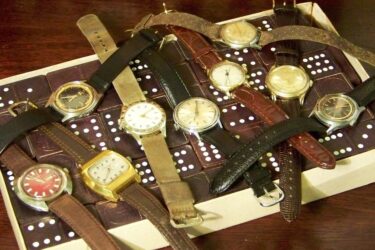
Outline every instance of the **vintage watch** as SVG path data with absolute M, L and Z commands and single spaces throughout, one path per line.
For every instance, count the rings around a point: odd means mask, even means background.
M 194 61 L 200 65 L 208 74 L 213 85 L 220 91 L 227 94 L 235 100 L 241 103 L 257 115 L 262 120 L 269 125 L 275 124 L 288 118 L 287 114 L 283 111 L 274 103 L 259 92 L 252 89 L 246 81 L 246 69 L 240 65 L 227 61 L 223 61 L 214 49 L 200 34 L 183 28 L 171 26 L 170 28 L 182 43 L 183 42 L 193 55 Z M 310 135 L 306 132 L 297 137 L 293 137 L 288 140 L 301 154 L 318 166 L 322 168 L 334 168 L 335 164 L 335 157 Z
M 296 117 L 300 116 L 300 108 L 303 104 L 305 95 L 313 84 L 309 76 L 299 63 L 300 59 L 300 54 L 299 41 L 281 41 L 276 43 L 275 62 L 274 66 L 270 69 L 266 76 L 265 81 L 267 87 L 271 94 L 272 100 L 287 113 L 290 118 Z M 285 191 L 285 198 L 280 203 L 280 212 L 285 220 L 290 222 L 296 219 L 300 212 L 302 198 L 301 191 L 301 175 L 303 164 L 301 155 L 287 142 L 282 142 L 276 148 L 279 157 L 280 177 L 280 187 Z M 299 11 L 296 7 L 294 2 L 282 1 L 274 1 L 273 4 L 274 17 L 278 26 L 295 25 L 299 23 Z
M 338 129 L 348 126 L 353 126 L 362 112 L 365 110 L 365 106 L 367 105 L 375 99 L 375 77 L 372 76 L 360 85 L 353 90 L 345 94 L 341 93 L 332 94 L 328 94 L 320 98 L 317 102 L 309 116 L 315 116 L 320 122 L 328 127 L 327 134 L 329 134 Z
M 12 171 L 16 178 L 14 182 L 14 190 L 17 196 L 23 203 L 36 210 L 42 212 L 52 211 L 54 213 L 69 225 L 77 234 L 81 236 L 86 243 L 93 249 L 124 249 L 116 243 L 105 229 L 95 217 L 75 198 L 71 195 L 73 186 L 67 169 L 57 166 L 49 164 L 39 164 L 35 162 L 19 147 L 15 144 L 13 144 L 0 155 L 0 160 L 8 169 Z
M 109 150 L 98 152 L 95 150 L 86 142 L 59 123 L 53 122 L 39 127 L 38 129 L 57 145 L 74 159 L 76 163 L 80 166 L 83 180 L 88 187 L 105 198 L 111 201 L 125 201 L 136 209 L 152 223 L 167 240 L 174 249 L 197 249 L 184 231 L 176 228 L 169 223 L 170 217 L 168 213 L 156 197 L 155 197 L 139 184 L 140 178 L 138 174 L 128 159 L 113 151 Z M 17 121 L 23 122 L 21 119 Z
M 213 41 L 222 43 L 232 48 L 237 49 L 247 47 L 259 49 L 271 43 L 280 41 L 291 40 L 303 40 L 320 43 L 335 47 L 350 54 L 358 59 L 371 65 L 375 66 L 375 54 L 369 51 L 355 45 L 333 32 L 317 28 L 306 26 L 292 25 L 276 28 L 271 31 L 262 31 L 258 29 L 253 25 L 245 20 L 241 20 L 222 24 L 216 24 L 208 21 L 202 18 L 192 14 L 174 11 L 165 11 L 157 15 L 150 14 L 144 17 L 133 29 L 133 33 L 137 33 L 138 31 L 152 26 L 161 25 L 170 25 L 182 27 L 202 34 Z

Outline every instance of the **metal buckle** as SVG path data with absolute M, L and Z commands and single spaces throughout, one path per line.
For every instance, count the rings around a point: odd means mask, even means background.
M 172 41 L 176 41 L 179 39 L 173 34 L 167 34 L 169 35 L 165 35 L 160 43 L 158 50 L 160 51 L 164 45 L 164 44 L 168 43 Z
M 23 101 L 17 102 L 13 104 L 8 107 L 8 112 L 14 117 L 16 117 L 18 114 L 19 113 L 15 110 L 18 108 L 22 108 L 22 106 L 26 107 L 22 110 L 24 111 L 28 111 L 29 109 L 29 107 L 33 109 L 37 109 L 39 107 L 36 105 L 28 99 L 25 101 Z
M 170 219 L 170 221 L 171 225 L 175 228 L 185 228 L 194 226 L 199 224 L 203 222 L 203 218 L 201 217 L 198 213 L 196 217 L 183 219 L 176 221 L 178 220 Z
M 256 197 L 256 198 L 262 207 L 269 207 L 274 205 L 278 203 L 284 199 L 284 193 L 280 187 L 275 183 L 273 184 L 277 187 L 275 189 L 270 192 L 269 192 L 263 187 L 265 194 L 259 197 Z

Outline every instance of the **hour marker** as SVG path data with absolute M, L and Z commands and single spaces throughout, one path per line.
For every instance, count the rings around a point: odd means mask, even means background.
M 54 186 L 54 187 L 58 188 L 60 186 L 56 184 L 52 186 Z
M 43 197 L 47 195 L 46 194 L 45 192 L 42 192 L 42 195 Z
M 34 192 L 34 196 L 38 196 L 40 194 L 38 192 Z
M 54 190 L 50 189 L 48 190 L 50 194 L 53 194 L 54 192 Z
M 26 190 L 28 193 L 29 193 L 34 189 L 30 188 Z

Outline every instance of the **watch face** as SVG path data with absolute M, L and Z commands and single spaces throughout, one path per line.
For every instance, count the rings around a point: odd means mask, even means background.
M 157 104 L 153 102 L 145 101 L 133 103 L 129 106 L 124 108 L 121 115 L 120 122 L 120 128 L 126 129 L 129 132 L 133 132 L 138 135 L 144 135 L 152 133 L 162 129 L 161 128 L 165 125 L 166 120 L 166 116 L 164 110 Z
M 229 24 L 224 24 L 221 29 L 220 34 L 224 42 L 233 48 L 240 48 L 249 47 L 258 40 L 259 34 L 257 28 L 251 24 L 245 21 L 236 21 L 238 22 L 227 23 Z
M 317 104 L 317 109 L 324 118 L 331 121 L 337 121 L 350 120 L 355 113 L 357 109 L 357 105 L 352 98 L 341 94 L 333 94 L 324 96 Z
M 121 158 L 116 155 L 112 154 L 99 159 L 88 169 L 88 173 L 92 179 L 96 182 L 101 185 L 107 185 L 111 183 L 121 176 L 122 174 L 126 173 L 130 166 L 130 163 Z
M 82 82 L 70 82 L 63 85 L 56 91 L 56 95 L 55 104 L 57 108 L 63 111 L 68 112 L 78 112 L 83 111 L 89 108 L 93 104 L 94 100 L 94 93 L 92 87 Z
M 211 128 L 217 124 L 219 120 L 220 113 L 219 109 L 216 104 L 209 100 L 204 98 L 191 98 L 184 101 L 177 105 L 174 111 L 174 120 L 182 129 L 190 131 L 198 132 L 202 132 L 207 130 Z
M 268 73 L 265 80 L 267 86 L 271 92 L 280 97 L 287 98 L 297 98 L 306 93 L 311 86 L 311 82 L 309 77 L 303 69 L 299 67 L 288 65 L 273 67 Z
M 246 72 L 244 68 L 240 65 L 232 62 L 226 61 L 217 64 L 212 67 L 209 72 L 209 76 L 214 86 L 221 91 L 227 94 L 230 91 L 234 89 L 242 84 L 246 81 Z

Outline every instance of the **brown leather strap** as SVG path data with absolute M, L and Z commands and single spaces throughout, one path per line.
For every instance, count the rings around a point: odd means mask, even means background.
M 288 119 L 288 115 L 281 109 L 270 100 L 266 98 L 259 92 L 247 87 L 243 86 L 234 90 L 232 93 L 235 99 L 236 99 L 252 111 L 261 119 L 269 125 L 272 125 Z M 321 168 L 330 169 L 334 168 L 336 163 L 335 158 L 326 148 L 317 141 L 308 133 L 304 133 L 299 135 L 289 138 L 289 142 L 303 155 L 308 159 Z
M 288 26 L 280 27 L 274 29 L 271 31 L 263 31 L 259 41 L 259 45 L 263 47 L 265 45 L 279 41 L 290 40 L 302 40 L 315 42 L 324 44 L 332 46 L 350 54 L 358 59 L 371 65 L 375 67 L 375 54 L 372 52 L 355 45 L 335 33 L 325 30 L 317 28 L 307 26 L 293 25 Z
M 145 136 L 144 135 L 141 139 L 144 151 L 152 169 L 159 187 L 172 219 L 178 221 L 182 221 L 191 218 L 197 218 L 197 212 L 193 206 L 194 198 L 190 188 L 187 183 L 182 181 L 178 174 L 173 160 L 167 145 L 165 139 L 161 133 Z
M 15 144 L 11 144 L 7 149 L 6 148 L 0 156 L 0 161 L 10 170 L 11 170 L 16 177 L 20 176 L 24 170 L 36 164 L 21 148 Z
M 222 60 L 220 56 L 210 44 L 199 34 L 181 27 L 173 26 L 169 26 L 169 28 L 177 37 L 180 40 L 186 45 L 191 52 L 194 59 L 203 69 L 208 70 L 214 65 L 221 62 Z
M 71 156 L 77 163 L 81 164 L 85 163 L 97 155 L 97 152 L 92 148 L 86 142 L 59 123 L 54 122 L 49 124 L 40 126 L 39 129 L 51 139 L 55 143 L 63 150 Z
M 170 217 L 168 213 L 159 201 L 150 193 L 144 188 L 138 184 L 134 183 L 126 188 L 120 195 L 121 199 L 127 202 L 132 206 L 136 208 L 160 231 L 170 244 L 173 249 L 197 249 L 186 233 L 183 229 L 177 229 L 173 227 L 170 222 Z
M 49 209 L 70 226 L 92 249 L 96 250 L 100 250 L 104 249 L 108 250 L 131 249 L 124 246 L 125 247 L 120 248 L 106 230 L 90 212 L 77 200 L 73 196 L 65 194 L 50 203 L 49 204 Z

